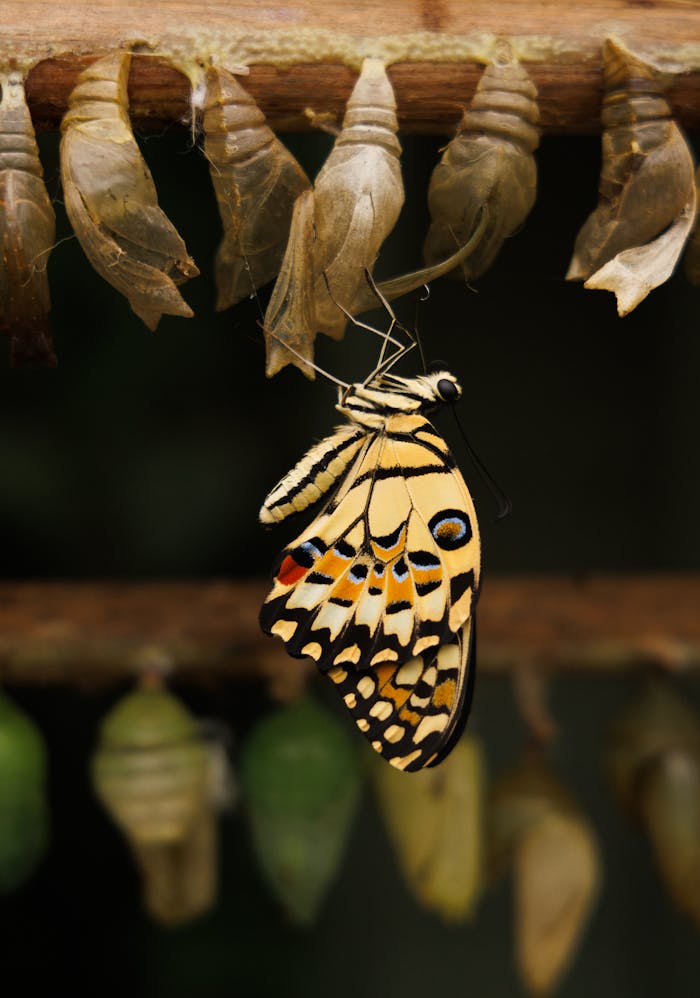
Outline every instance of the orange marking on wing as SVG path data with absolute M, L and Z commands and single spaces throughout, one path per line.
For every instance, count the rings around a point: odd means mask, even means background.
M 307 572 L 308 568 L 298 563 L 291 555 L 287 555 L 283 560 L 277 575 L 277 581 L 283 585 L 288 586 L 292 585 L 301 579 Z
M 332 595 L 337 598 L 346 599 L 355 602 L 364 584 L 364 580 L 355 582 L 347 575 L 339 584 L 334 587 Z
M 442 577 L 440 569 L 418 569 L 414 567 L 412 569 L 413 576 L 416 584 L 425 584 L 436 581 L 440 581 Z
M 405 707 L 399 712 L 399 718 L 407 724 L 415 728 L 419 724 L 421 717 L 415 712 Z
M 413 691 L 411 687 L 405 688 L 396 687 L 390 681 L 381 687 L 380 693 L 383 698 L 392 700 L 398 709 L 403 706 Z
M 433 697 L 433 704 L 437 707 L 446 707 L 451 710 L 453 704 L 456 690 L 456 685 L 454 681 L 450 679 L 443 682 L 436 687 Z
M 404 550 L 405 544 L 405 539 L 406 525 L 404 524 L 400 532 L 399 536 L 395 545 L 389 549 L 383 548 L 376 543 L 374 539 L 371 539 L 371 545 L 376 558 L 386 563 L 394 559 Z
M 349 566 L 351 562 L 336 555 L 332 549 L 331 549 L 318 560 L 314 566 L 314 571 L 329 576 L 333 579 L 338 579 Z

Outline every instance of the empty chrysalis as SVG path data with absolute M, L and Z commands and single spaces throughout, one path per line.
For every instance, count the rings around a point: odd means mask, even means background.
M 404 191 L 399 160 L 401 147 L 397 137 L 398 125 L 394 93 L 383 63 L 377 59 L 366 59 L 349 100 L 341 131 L 329 156 L 316 179 L 314 187 L 314 294 L 317 330 L 335 338 L 343 337 L 346 320 L 337 305 L 352 309 L 357 292 L 365 284 L 365 271 L 371 271 L 382 244 L 395 225 L 404 200 Z
M 483 73 L 469 109 L 465 112 L 456 135 L 447 146 L 440 162 L 433 171 L 428 194 L 431 222 L 424 248 L 426 263 L 433 264 L 448 257 L 469 240 L 484 208 L 488 209 L 488 220 L 481 238 L 454 272 L 468 280 L 479 276 L 490 267 L 505 239 L 520 227 L 532 208 L 536 195 L 537 171 L 533 153 L 539 142 L 539 115 L 535 86 L 526 71 L 514 57 L 508 43 L 500 42 L 494 60 Z
M 693 158 L 684 135 L 671 116 L 671 108 L 662 94 L 666 82 L 659 71 L 636 57 L 617 42 L 608 38 L 603 46 L 605 95 L 603 103 L 602 167 L 599 188 L 599 204 L 579 232 L 566 279 L 585 280 L 585 287 L 614 291 L 620 316 L 628 313 L 656 287 L 669 279 L 690 233 L 697 208 Z
M 193 314 L 176 287 L 199 272 L 182 239 L 158 205 L 155 185 L 133 135 L 128 116 L 127 84 L 131 58 L 129 52 L 118 52 L 98 60 L 81 73 L 69 99 L 69 108 L 62 122 L 61 173 L 67 214 L 86 255 L 99 274 L 127 298 L 134 312 L 152 329 L 156 328 L 163 313 L 189 317 Z
M 253 294 L 255 290 L 275 278 L 279 271 L 288 238 L 294 204 L 297 197 L 311 186 L 308 178 L 294 157 L 265 123 L 265 118 L 253 99 L 228 70 L 214 67 L 207 70 L 203 125 L 205 137 L 204 147 L 225 233 L 216 255 L 217 309 L 222 310 Z
M 0 257 L 0 328 L 10 337 L 10 361 L 13 367 L 29 362 L 54 366 L 56 362 L 49 325 L 50 299 L 46 266 L 55 238 L 55 214 L 45 186 L 33 128 L 26 100 L 22 76 L 17 70 L 0 74 L 2 97 L 0 104 L 0 242 L 2 249 Z
M 337 339 L 342 337 L 347 320 L 341 308 L 354 309 L 357 293 L 364 293 L 366 272 L 371 271 L 382 243 L 396 223 L 404 198 L 399 158 L 401 149 L 397 136 L 398 125 L 394 93 L 383 63 L 377 59 L 366 59 L 349 100 L 341 131 L 329 156 L 316 179 L 312 196 L 303 196 L 295 213 L 282 267 L 267 310 L 265 325 L 268 348 L 267 376 L 271 376 L 286 363 L 295 363 L 308 375 L 312 370 L 283 348 L 286 336 L 295 335 L 294 349 L 305 359 L 312 359 L 314 337 L 319 331 Z

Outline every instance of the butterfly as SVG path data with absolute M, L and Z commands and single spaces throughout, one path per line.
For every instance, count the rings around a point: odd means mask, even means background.
M 470 493 L 444 439 L 427 418 L 432 412 L 459 399 L 462 391 L 457 379 L 447 370 L 404 378 L 389 370 L 410 347 L 400 348 L 362 383 L 348 385 L 341 381 L 337 409 L 348 421 L 310 449 L 266 497 L 260 512 L 260 522 L 270 526 L 325 500 L 325 505 L 304 531 L 281 553 L 273 573 L 273 584 L 259 614 L 262 631 L 282 639 L 290 656 L 312 658 L 337 688 L 357 726 L 377 752 L 399 770 L 416 771 L 442 761 L 460 736 L 467 716 L 473 684 L 475 631 L 474 611 L 479 591 L 481 554 L 477 519 Z

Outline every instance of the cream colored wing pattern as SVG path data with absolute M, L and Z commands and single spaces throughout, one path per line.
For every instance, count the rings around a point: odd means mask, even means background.
M 261 610 L 262 630 L 281 637 L 291 655 L 312 657 L 324 672 L 338 666 L 359 670 L 386 664 L 399 668 L 415 657 L 452 643 L 470 617 L 479 588 L 480 552 L 478 528 L 472 500 L 444 440 L 424 416 L 400 414 L 387 417 L 384 428 L 368 438 L 354 464 L 321 514 L 281 555 L 272 589 Z

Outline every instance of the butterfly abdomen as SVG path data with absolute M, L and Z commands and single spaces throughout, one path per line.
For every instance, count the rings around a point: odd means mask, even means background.
M 265 524 L 276 523 L 295 513 L 300 512 L 317 502 L 342 476 L 356 457 L 366 438 L 366 430 L 354 425 L 343 425 L 332 435 L 312 447 L 287 475 L 278 483 L 265 500 L 259 514 L 260 521 Z

